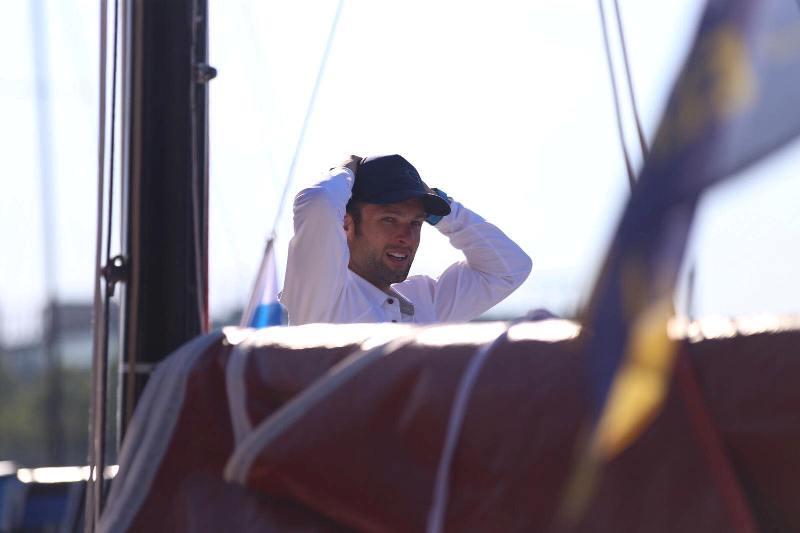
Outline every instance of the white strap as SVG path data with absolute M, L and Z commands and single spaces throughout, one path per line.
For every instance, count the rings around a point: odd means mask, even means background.
M 452 463 L 465 416 L 469 398 L 482 368 L 494 348 L 507 339 L 510 326 L 490 343 L 482 345 L 471 358 L 461 378 L 449 416 L 444 446 L 441 454 L 434 484 L 432 503 L 428 516 L 426 531 L 430 533 L 442 533 L 449 495 L 449 482 Z

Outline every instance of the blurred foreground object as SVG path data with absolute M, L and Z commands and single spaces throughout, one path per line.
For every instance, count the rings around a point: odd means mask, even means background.
M 276 531 L 420 531 L 425 529 L 445 433 L 460 375 L 476 351 L 506 330 L 504 322 L 421 328 L 392 324 L 340 326 L 320 325 L 254 330 L 231 329 L 196 339 L 171 356 L 155 373 L 132 423 L 121 457 L 120 470 L 100 525 L 100 531 Z M 444 523 L 448 531 L 545 531 L 555 529 L 563 493 L 570 475 L 581 430 L 592 417 L 592 402 L 585 392 L 577 326 L 563 319 L 520 323 L 508 329 L 508 340 L 490 354 L 472 390 L 453 463 Z M 696 367 L 704 398 L 760 523 L 767 531 L 800 529 L 800 493 L 796 489 L 796 473 L 800 467 L 800 395 L 795 378 L 800 370 L 800 320 L 693 323 L 681 328 L 692 337 L 675 339 Z M 730 531 L 730 521 L 702 445 L 677 391 L 670 387 L 662 410 L 642 436 L 607 465 L 582 518 L 567 531 Z
M 800 109 L 795 102 L 800 90 L 800 5 L 782 0 L 712 0 L 708 2 L 692 50 L 672 92 L 653 145 L 624 212 L 589 305 L 582 319 L 589 378 L 594 396 L 595 429 L 590 448 L 598 460 L 610 460 L 637 437 L 662 404 L 667 393 L 671 372 L 680 347 L 666 336 L 666 325 L 673 313 L 673 296 L 699 197 L 706 189 L 776 150 L 800 134 Z

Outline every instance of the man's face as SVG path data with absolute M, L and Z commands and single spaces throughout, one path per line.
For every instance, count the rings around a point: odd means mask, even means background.
M 356 224 L 350 214 L 345 215 L 344 227 L 347 237 L 350 254 L 349 268 L 354 272 L 383 290 L 389 289 L 390 284 L 400 282 L 406 279 L 420 241 L 421 226 L 426 216 L 421 199 L 412 199 L 402 202 L 383 205 L 363 203 L 360 208 L 360 222 Z

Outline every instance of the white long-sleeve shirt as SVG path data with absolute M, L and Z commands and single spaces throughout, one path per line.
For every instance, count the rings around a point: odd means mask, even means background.
M 298 193 L 294 202 L 294 235 L 289 246 L 286 278 L 280 301 L 287 308 L 290 325 L 322 322 L 333 323 L 413 322 L 422 323 L 467 321 L 476 318 L 509 295 L 524 282 L 531 270 L 531 260 L 522 249 L 496 227 L 454 200 L 451 204 L 451 212 L 434 227 L 447 237 L 452 245 L 464 253 L 466 260 L 452 264 L 436 279 L 421 275 L 410 276 L 405 281 L 391 285 L 394 295 L 387 294 L 349 269 L 349 250 L 343 226 L 343 220 L 355 177 L 348 168 L 334 168 L 322 181 Z

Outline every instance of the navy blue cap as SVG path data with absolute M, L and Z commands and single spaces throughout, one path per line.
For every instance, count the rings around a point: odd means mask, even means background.
M 414 198 L 420 198 L 427 213 L 432 215 L 445 216 L 449 214 L 451 209 L 448 202 L 433 192 L 428 192 L 419 174 L 413 165 L 401 156 L 396 154 L 365 157 L 361 162 L 358 168 L 355 182 L 353 187 L 351 200 L 375 204 L 387 204 L 400 202 Z

